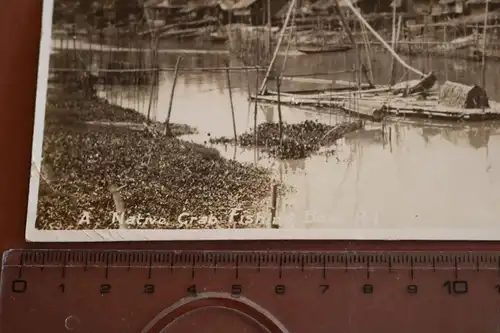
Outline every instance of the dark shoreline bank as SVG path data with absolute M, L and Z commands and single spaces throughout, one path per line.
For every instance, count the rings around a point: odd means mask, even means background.
M 118 206 L 110 188 L 118 188 L 126 210 L 127 224 L 133 229 L 229 228 L 269 227 L 256 221 L 229 223 L 228 217 L 233 209 L 240 208 L 248 215 L 254 215 L 262 211 L 263 202 L 268 198 L 272 180 L 269 170 L 223 158 L 215 149 L 183 140 L 177 136 L 193 133 L 194 129 L 185 125 L 171 124 L 173 137 L 167 137 L 155 131 L 143 131 L 146 117 L 132 110 L 122 108 L 99 99 L 89 100 L 77 94 L 70 94 L 58 89 L 50 89 L 47 103 L 37 221 L 35 227 L 45 230 L 92 229 L 119 229 L 119 222 L 112 217 Z M 178 222 L 178 218 L 183 212 L 199 218 L 188 225 Z M 219 221 L 215 224 L 208 226 L 202 217 L 212 215 Z M 138 224 L 134 219 L 142 217 Z

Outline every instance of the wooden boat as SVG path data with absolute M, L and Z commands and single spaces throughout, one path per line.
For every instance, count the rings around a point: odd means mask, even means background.
M 133 71 L 138 66 L 129 62 L 121 61 L 113 61 L 107 64 L 107 69 L 112 71 L 103 71 L 98 74 L 98 81 L 103 84 L 130 85 L 141 85 L 150 84 L 152 76 L 152 72 L 142 71 Z
M 228 39 L 228 38 L 227 34 L 222 33 L 218 32 L 214 32 L 210 34 L 210 41 L 214 42 L 215 43 L 225 43 Z
M 345 52 L 351 50 L 353 46 L 349 45 L 333 45 L 329 46 L 302 46 L 298 47 L 298 51 L 307 54 L 329 53 Z
M 418 80 L 402 82 L 393 87 L 376 87 L 372 89 L 352 90 L 351 95 L 344 90 L 336 89 L 309 94 L 280 92 L 280 104 L 294 106 L 307 107 L 320 112 L 329 112 L 333 109 L 337 109 L 347 114 L 374 121 L 380 121 L 385 118 L 419 118 L 440 120 L 467 121 L 500 120 L 500 102 L 488 100 L 484 90 L 476 86 L 467 86 L 459 83 L 447 81 L 437 89 L 427 90 L 428 96 L 424 98 L 419 94 L 414 94 L 407 96 L 393 93 L 400 87 L 407 86 L 414 86 Z M 267 91 L 266 94 L 249 97 L 253 100 L 257 100 L 262 103 L 277 103 L 277 94 L 273 91 Z M 484 107 L 476 104 L 485 102 Z

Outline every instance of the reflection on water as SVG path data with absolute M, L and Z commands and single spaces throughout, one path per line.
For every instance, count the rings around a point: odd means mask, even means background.
M 280 200 L 278 211 L 285 227 L 319 228 L 328 227 L 352 227 L 356 225 L 366 227 L 462 227 L 495 225 L 500 211 L 500 167 L 500 130 L 496 124 L 481 125 L 433 124 L 417 121 L 399 121 L 388 123 L 385 133 L 390 132 L 390 139 L 382 133 L 379 124 L 370 125 L 366 131 L 349 135 L 337 143 L 335 155 L 327 157 L 321 155 L 298 161 L 278 161 L 266 159 L 264 155 L 252 150 L 227 146 L 219 148 L 224 156 L 273 168 L 277 177 L 297 189 Z M 210 136 L 233 136 L 233 128 L 225 73 L 180 73 L 170 121 L 197 126 L 199 134 L 187 138 L 202 143 Z M 254 104 L 248 105 L 248 89 L 255 89 L 255 73 L 236 72 L 231 74 L 237 131 L 241 133 L 253 128 Z M 354 57 L 335 55 L 297 56 L 288 59 L 287 73 L 301 73 L 340 70 L 350 66 L 349 60 Z M 429 62 L 442 82 L 447 79 L 470 84 L 480 83 L 478 64 L 439 59 L 433 59 Z M 331 124 L 341 121 L 345 118 L 334 111 L 323 113 L 283 107 L 283 119 L 290 123 L 311 119 Z M 152 112 L 156 120 L 164 121 L 169 104 L 173 72 L 165 72 L 161 78 L 158 104 Z M 183 58 L 183 68 L 225 66 L 227 59 L 220 55 L 189 56 Z M 377 83 L 386 83 L 389 79 L 390 58 L 378 53 L 372 65 Z M 488 65 L 487 91 L 492 99 L 500 100 L 498 65 L 492 63 Z M 278 115 L 274 106 L 260 105 L 257 109 L 257 123 L 278 121 Z M 125 94 L 127 87 L 117 92 L 121 99 L 120 104 L 137 108 L 145 112 L 143 107 L 134 106 L 134 96 Z M 176 56 L 162 54 L 162 62 L 164 67 L 174 67 Z M 425 59 L 412 59 L 413 65 L 420 68 L 426 67 Z M 284 89 L 302 89 L 308 85 L 288 83 Z M 351 79 L 349 73 L 339 79 Z

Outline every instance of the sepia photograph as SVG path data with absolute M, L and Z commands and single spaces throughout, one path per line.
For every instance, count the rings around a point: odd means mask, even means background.
M 44 0 L 26 234 L 27 241 L 74 242 L 197 240 L 332 239 L 409 240 L 500 240 L 500 89 L 500 2 L 487 0 Z

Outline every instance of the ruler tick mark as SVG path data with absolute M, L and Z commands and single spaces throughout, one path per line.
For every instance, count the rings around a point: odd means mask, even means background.
M 84 262 L 84 266 L 83 268 L 84 272 L 87 271 L 88 261 L 88 253 L 85 253 L 84 256 L 85 257 Z
M 108 279 L 109 269 L 109 257 L 107 254 L 105 261 L 105 279 Z
M 152 277 L 152 255 L 149 256 L 148 271 L 148 279 L 151 279 Z
M 392 273 L 392 258 L 393 257 L 389 256 L 388 261 L 388 267 L 389 273 Z
M 40 268 L 42 272 L 44 270 L 45 260 L 45 254 L 46 253 L 42 254 L 41 259 L 41 266 Z
M 326 279 L 326 257 L 323 257 L 323 266 L 322 275 L 323 279 Z
M 195 277 L 195 255 L 193 255 L 193 257 L 191 265 L 191 279 L 194 279 Z
M 235 278 L 238 279 L 239 275 L 239 257 L 240 256 L 236 255 L 235 264 Z
M 458 266 L 456 256 L 454 259 L 454 276 L 456 280 L 458 277 Z
M 261 258 L 259 254 L 258 258 L 257 271 L 260 272 L 261 268 Z
M 436 272 L 436 267 L 435 258 L 433 255 L 432 260 L 433 273 L 434 272 Z
M 370 279 L 370 263 L 368 258 L 367 260 L 366 271 L 366 275 L 367 279 Z
M 412 281 L 414 278 L 414 270 L 413 261 L 413 257 L 410 257 L 410 277 Z
M 21 278 L 22 277 L 22 273 L 24 262 L 24 256 L 22 255 L 21 254 L 20 259 L 18 274 L 18 278 Z
M 283 256 L 281 255 L 279 259 L 279 279 L 283 278 L 282 277 L 282 270 L 283 260 Z

